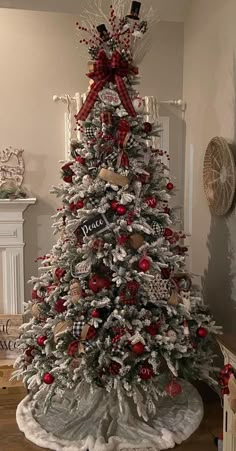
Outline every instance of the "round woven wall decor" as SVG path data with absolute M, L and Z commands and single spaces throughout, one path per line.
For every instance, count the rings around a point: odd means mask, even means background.
M 230 209 L 232 205 L 235 193 L 236 187 L 235 164 L 232 152 L 226 140 L 221 137 L 214 137 L 210 142 L 207 147 L 204 159 L 203 176 L 203 181 L 205 193 L 212 214 L 220 216 L 226 214 Z

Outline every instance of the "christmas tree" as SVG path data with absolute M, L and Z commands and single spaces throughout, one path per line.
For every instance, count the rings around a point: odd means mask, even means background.
M 63 164 L 61 171 L 62 183 L 53 189 L 62 202 L 62 207 L 57 213 L 53 229 L 61 235 L 50 253 L 44 257 L 39 277 L 32 277 L 33 286 L 32 297 L 27 306 L 34 316 L 23 328 L 19 343 L 21 354 L 16 363 L 16 375 L 21 377 L 35 400 L 43 404 L 44 412 L 48 411 L 55 396 L 63 398 L 69 390 L 78 409 L 82 393 L 95 393 L 98 388 L 105 393 L 116 393 L 119 406 L 131 399 L 137 409 L 138 415 L 146 420 L 155 413 L 158 398 L 180 397 L 183 390 L 183 379 L 201 379 L 214 384 L 212 342 L 218 330 L 207 309 L 193 288 L 190 275 L 185 268 L 185 256 L 188 250 L 184 243 L 184 234 L 178 230 L 176 211 L 170 206 L 171 197 L 175 192 L 175 187 L 162 160 L 162 151 L 151 147 L 152 137 L 161 133 L 161 124 L 146 121 L 143 100 L 137 92 L 138 74 L 136 56 L 148 29 L 147 21 L 140 18 L 140 2 L 133 2 L 130 14 L 117 15 L 126 4 L 120 0 L 111 9 L 107 24 L 76 26 L 90 37 L 80 40 L 88 46 L 90 58 L 89 69 L 90 85 L 85 102 L 75 117 L 83 139 L 72 143 L 71 160 Z

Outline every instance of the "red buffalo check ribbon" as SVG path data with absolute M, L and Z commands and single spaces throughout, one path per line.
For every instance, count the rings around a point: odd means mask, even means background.
M 128 62 L 123 60 L 120 54 L 117 50 L 114 51 L 111 59 L 108 58 L 104 50 L 100 50 L 95 65 L 94 71 L 87 74 L 88 77 L 94 80 L 88 95 L 83 105 L 80 110 L 75 116 L 76 120 L 85 120 L 90 112 L 96 100 L 98 94 L 107 82 L 111 82 L 116 83 L 118 93 L 121 101 L 124 107 L 130 116 L 136 117 L 136 113 L 133 106 L 123 79 L 125 77 L 130 73 L 137 74 L 137 68 L 129 66 Z

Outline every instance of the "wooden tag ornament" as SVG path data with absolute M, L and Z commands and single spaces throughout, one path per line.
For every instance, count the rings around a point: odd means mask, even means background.
M 113 185 L 124 186 L 128 185 L 129 181 L 127 176 L 122 176 L 124 175 L 119 174 L 107 169 L 103 168 L 102 168 L 99 174 L 99 177 L 105 181 Z
M 77 304 L 80 300 L 81 296 L 81 286 L 78 280 L 74 279 L 71 281 L 70 288 L 70 299 L 73 304 Z
M 144 237 L 141 235 L 137 233 L 131 234 L 128 240 L 129 244 L 132 249 L 136 250 L 143 245 L 144 241 Z

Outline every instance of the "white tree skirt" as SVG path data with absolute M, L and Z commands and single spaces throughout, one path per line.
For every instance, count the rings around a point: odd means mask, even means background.
M 201 398 L 196 389 L 189 382 L 181 381 L 183 392 L 174 399 L 167 397 L 161 399 L 157 404 L 157 413 L 146 422 L 137 415 L 135 406 L 129 398 L 125 404 L 123 413 L 120 412 L 115 395 L 109 394 L 102 389 L 98 389 L 83 400 L 77 409 L 71 407 L 72 396 L 65 396 L 62 401 L 55 398 L 46 414 L 42 412 L 39 405 L 28 395 L 18 406 L 16 416 L 19 429 L 25 434 L 26 438 L 41 447 L 57 451 L 125 451 L 129 450 L 136 451 L 158 451 L 171 448 L 185 440 L 198 428 L 203 416 L 203 406 Z

